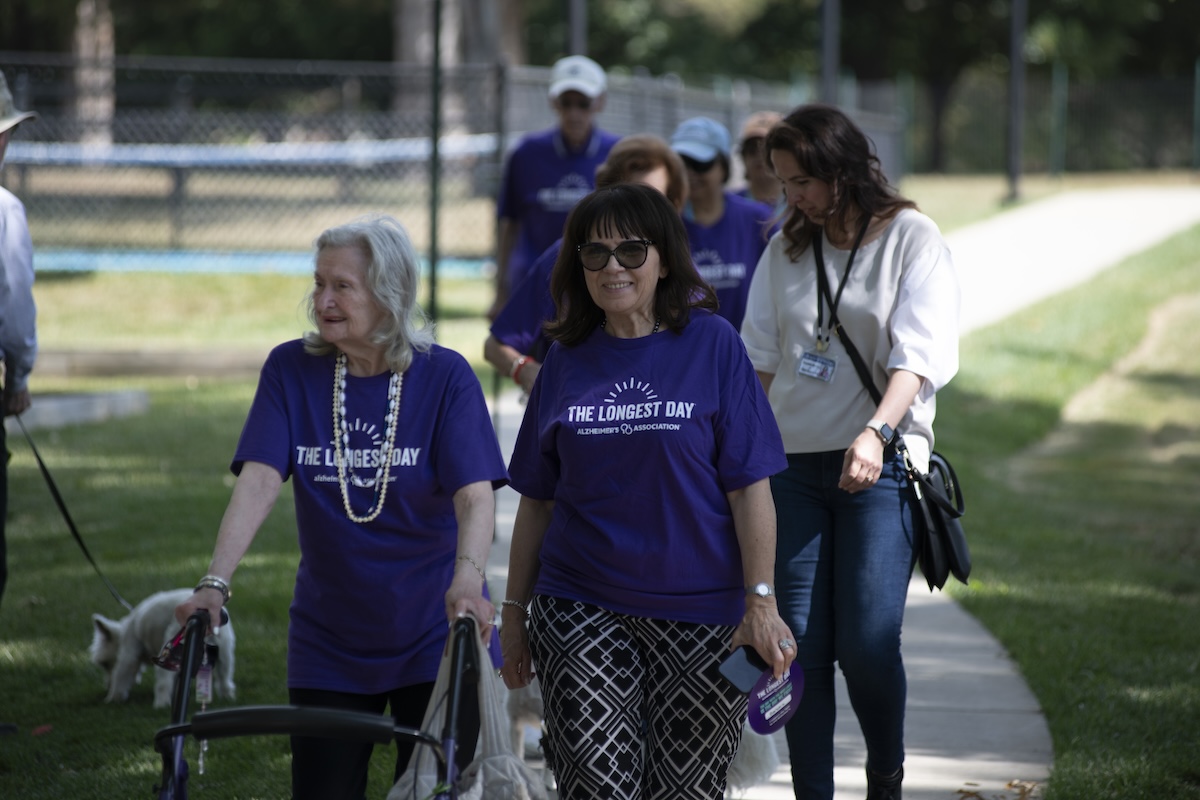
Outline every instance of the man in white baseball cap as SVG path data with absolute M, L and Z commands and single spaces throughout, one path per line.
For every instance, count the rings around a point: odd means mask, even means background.
M 23 204 L 8 190 L 0 186 L 0 417 L 21 414 L 31 405 L 27 381 L 37 352 L 35 324 L 36 311 L 32 291 L 34 277 L 32 245 Z M 18 124 L 36 117 L 34 112 L 17 110 L 4 76 L 0 72 L 0 168 L 3 162 L 11 134 Z M 7 510 L 7 467 L 8 457 L 4 425 L 0 418 L 0 598 L 4 592 L 7 576 L 5 521 Z M 0 732 L 11 732 L 11 726 L 0 725 Z
M 569 212 L 578 200 L 594 189 L 594 173 L 619 137 L 595 126 L 595 117 L 604 107 L 607 84 L 605 72 L 599 64 L 586 56 L 574 55 L 558 60 L 552 67 L 548 95 L 550 104 L 559 119 L 556 127 L 524 136 L 506 161 L 497 208 L 499 222 L 496 258 L 496 298 L 489 315 L 493 320 L 507 301 L 510 288 L 517 285 L 532 262 L 560 238 Z
M 549 96 L 552 101 L 567 91 L 579 92 L 591 99 L 597 99 L 606 93 L 606 75 L 603 69 L 593 60 L 584 56 L 568 56 L 558 61 L 552 69 L 551 82 L 549 89 Z

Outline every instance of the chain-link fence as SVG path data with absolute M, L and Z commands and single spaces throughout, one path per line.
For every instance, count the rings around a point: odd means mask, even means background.
M 18 129 L 2 178 L 26 203 L 36 244 L 44 254 L 48 248 L 94 248 L 266 251 L 303 251 L 317 232 L 365 211 L 392 212 L 406 223 L 419 249 L 429 248 L 433 72 L 427 67 L 399 64 L 147 58 L 118 58 L 109 65 L 81 63 L 64 56 L 0 53 L 19 107 L 37 109 L 41 119 Z M 555 123 L 547 98 L 548 68 L 470 65 L 444 69 L 440 77 L 442 114 L 438 194 L 438 246 L 442 257 L 490 258 L 494 245 L 494 204 L 504 152 L 522 133 Z M 785 110 L 809 98 L 790 86 L 738 82 L 707 90 L 684 86 L 678 78 L 613 74 L 600 124 L 615 133 L 652 132 L 666 137 L 685 118 L 702 113 L 724 122 L 735 136 L 743 119 L 758 109 Z M 862 113 L 859 120 L 877 141 L 883 161 L 899 167 L 899 128 L 893 115 Z
M 10 155 L 6 181 L 26 202 L 36 244 L 53 247 L 251 250 L 303 250 L 318 231 L 363 212 L 381 210 L 401 216 L 416 239 L 427 239 L 429 195 L 430 70 L 418 67 L 396 68 L 389 65 L 118 59 L 109 74 L 110 108 L 78 93 L 80 67 L 70 60 L 43 56 L 37 63 L 4 61 L 19 106 L 37 109 L 41 119 L 23 127 Z M 464 66 L 445 78 L 446 91 L 468 100 L 454 105 L 441 175 L 443 203 L 456 211 L 445 218 L 441 237 L 451 250 L 478 255 L 491 248 L 492 209 L 487 187 L 478 178 L 495 172 L 479 167 L 497 158 L 496 136 L 471 138 L 466 132 L 493 132 L 502 75 L 493 69 Z
M 1027 173 L 1091 172 L 1123 170 L 1200 169 L 1200 131 L 1193 120 L 1200 119 L 1200 87 L 1194 77 L 1075 80 L 1064 71 L 1048 67 L 1030 70 L 1027 76 L 1022 170 Z M 1000 173 L 1006 171 L 1006 132 L 1009 113 L 1007 75 L 990 72 L 973 72 L 961 77 L 950 97 L 943 122 L 944 159 L 940 169 L 947 173 Z M 917 90 L 913 99 L 910 172 L 926 173 L 934 169 L 930 147 L 931 105 L 928 92 Z
M 430 189 L 433 73 L 428 66 L 382 63 L 120 57 L 107 64 L 78 62 L 67 56 L 0 53 L 18 106 L 39 111 L 39 121 L 19 127 L 0 178 L 25 201 L 43 264 L 55 250 L 302 251 L 320 230 L 370 210 L 392 213 L 405 222 L 420 249 L 428 251 L 434 198 Z M 1036 172 L 1198 168 L 1200 146 L 1195 124 L 1200 95 L 1194 78 L 1078 83 L 1044 69 L 1030 71 L 1027 84 L 1024 170 Z M 444 69 L 439 77 L 442 114 L 436 209 L 439 258 L 490 259 L 494 245 L 494 205 L 504 153 L 522 133 L 550 126 L 555 120 L 547 100 L 548 68 L 469 65 Z M 616 133 L 653 132 L 665 137 L 685 118 L 702 113 L 726 123 L 735 137 L 745 116 L 759 109 L 787 110 L 815 97 L 815 81 L 787 85 L 728 80 L 705 89 L 685 85 L 677 77 L 613 73 L 600 125 Z M 842 81 L 841 98 L 873 140 L 889 178 L 932 170 L 932 116 L 928 91 L 904 81 Z M 943 118 L 941 171 L 950 173 L 997 173 L 1006 170 L 1007 76 L 984 70 L 964 75 L 952 92 Z

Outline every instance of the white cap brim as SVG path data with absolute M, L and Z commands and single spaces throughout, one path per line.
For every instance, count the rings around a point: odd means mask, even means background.
M 592 99 L 594 99 L 603 93 L 603 89 L 598 89 L 594 83 L 573 79 L 566 79 L 551 85 L 549 95 L 551 99 L 556 99 L 566 92 L 571 91 L 579 92 Z
M 0 133 L 6 132 L 22 122 L 31 119 L 36 119 L 38 113 L 31 111 L 20 112 L 10 117 L 0 119 Z

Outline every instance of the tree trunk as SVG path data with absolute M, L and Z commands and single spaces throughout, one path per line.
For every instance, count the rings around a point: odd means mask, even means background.
M 393 42 L 394 62 L 403 66 L 399 71 L 393 94 L 393 109 L 430 108 L 431 75 L 426 72 L 423 77 L 412 66 L 432 66 L 434 51 L 434 0 L 393 0 Z M 471 4 L 460 0 L 442 0 L 440 45 L 443 74 L 443 132 L 461 126 L 465 106 L 460 89 L 453 77 L 455 68 L 462 63 L 463 37 L 463 15 Z
M 952 82 L 934 79 L 930 84 L 930 97 L 931 113 L 929 163 L 932 172 L 940 173 L 945 171 L 945 152 L 944 119 L 952 87 Z
M 524 0 L 499 0 L 499 55 L 509 64 L 527 64 L 527 58 L 524 35 L 525 27 L 525 17 Z
M 115 73 L 114 66 L 115 46 L 113 20 L 109 0 L 79 0 L 76 9 L 76 24 L 73 47 L 76 64 L 74 74 L 74 116 L 78 129 L 78 139 L 82 144 L 110 145 L 112 141 L 112 126 L 115 109 Z

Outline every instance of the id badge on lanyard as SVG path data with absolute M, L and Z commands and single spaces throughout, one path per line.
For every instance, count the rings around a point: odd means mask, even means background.
M 797 366 L 797 375 L 820 380 L 827 383 L 832 382 L 837 365 L 837 359 L 810 350 L 804 353 Z
M 822 232 L 815 236 L 812 243 L 816 265 L 818 282 L 817 302 L 818 308 L 816 346 L 814 350 L 809 350 L 804 353 L 797 366 L 797 375 L 832 383 L 837 366 L 837 358 L 824 355 L 828 350 L 829 334 L 824 325 L 824 307 L 823 300 L 828 300 L 830 305 L 831 327 L 838 327 L 837 310 L 859 247 L 864 237 L 871 218 L 867 216 L 860 229 L 848 257 L 845 271 L 839 283 L 836 296 L 831 298 L 825 271 L 825 266 L 822 251 Z

